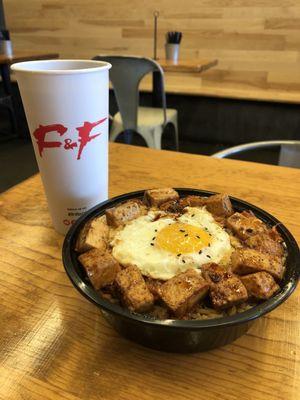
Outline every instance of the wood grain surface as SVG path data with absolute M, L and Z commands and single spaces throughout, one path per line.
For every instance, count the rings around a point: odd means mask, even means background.
M 176 399 L 199 400 L 298 400 L 300 389 L 300 298 L 299 289 L 280 307 L 258 321 L 248 333 L 232 344 L 209 352 L 187 355 L 169 354 L 147 349 L 123 339 L 105 322 L 97 308 L 80 295 L 72 286 L 64 271 L 61 260 L 62 237 L 52 228 L 40 177 L 35 176 L 0 195 L 0 291 L 1 295 L 0 322 L 0 400 L 51 400 L 55 399 L 124 400 Z M 118 144 L 110 144 L 110 195 L 114 196 L 129 191 L 156 186 L 192 187 L 225 192 L 253 203 L 276 216 L 289 228 L 299 242 L 300 238 L 300 170 L 229 160 L 221 160 L 202 156 L 154 150 Z
M 200 73 L 205 71 L 211 68 L 216 66 L 218 64 L 218 60 L 185 60 L 179 59 L 179 60 L 175 62 L 172 60 L 164 59 L 162 58 L 157 60 L 157 61 L 161 66 L 165 72 L 177 72 L 190 73 L 188 72 L 196 73 Z
M 58 58 L 59 54 L 57 53 L 34 52 L 27 51 L 16 51 L 12 56 L 8 56 L 3 54 L 0 54 L 0 64 L 11 64 L 16 62 L 27 61 L 41 60 L 52 59 Z
M 179 55 L 183 60 L 200 59 L 219 59 L 218 67 L 206 72 L 200 77 L 192 73 L 172 76 L 167 81 L 167 91 L 179 93 L 211 95 L 252 99 L 296 102 L 300 102 L 300 7 L 299 0 L 188 0 L 182 1 L 164 0 L 160 1 L 154 0 L 143 1 L 137 0 L 111 0 L 107 2 L 100 0 L 26 0 L 26 6 L 23 0 L 4 0 L 7 25 L 11 33 L 14 49 L 25 50 L 59 52 L 63 58 L 90 58 L 98 54 L 128 54 L 153 56 L 153 11 L 158 10 L 160 14 L 158 21 L 158 57 L 165 57 L 164 45 L 166 32 L 177 30 L 184 32 Z

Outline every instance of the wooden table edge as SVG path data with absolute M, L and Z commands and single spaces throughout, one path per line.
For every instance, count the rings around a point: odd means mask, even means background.
M 3 55 L 0 54 L 0 64 L 12 64 L 17 62 L 28 61 L 42 60 L 55 59 L 59 58 L 59 53 L 42 53 L 40 54 L 38 53 L 30 55 L 30 53 L 29 52 L 27 56 L 24 52 L 24 55 L 18 55 L 18 54 L 15 56 L 13 55 L 10 57 Z

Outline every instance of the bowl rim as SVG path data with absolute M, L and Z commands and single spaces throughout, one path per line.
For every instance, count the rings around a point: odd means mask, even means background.
M 281 288 L 279 293 L 267 300 L 243 312 L 230 316 L 211 319 L 197 320 L 185 320 L 169 319 L 161 320 L 155 319 L 131 312 L 127 309 L 109 302 L 101 297 L 94 288 L 80 277 L 74 265 L 75 252 L 73 246 L 79 230 L 89 219 L 103 214 L 106 209 L 123 201 L 135 198 L 142 197 L 146 189 L 119 195 L 100 203 L 92 208 L 77 219 L 68 232 L 63 243 L 62 256 L 63 264 L 66 272 L 73 285 L 83 296 L 106 312 L 115 314 L 122 318 L 129 319 L 137 323 L 150 325 L 154 327 L 161 328 L 166 327 L 174 329 L 183 329 L 196 330 L 227 327 L 248 323 L 268 313 L 280 305 L 292 294 L 296 287 L 300 276 L 300 251 L 297 242 L 287 228 L 276 218 L 262 209 L 250 203 L 235 197 L 229 196 L 235 208 L 246 209 L 251 209 L 257 216 L 273 226 L 276 225 L 284 239 L 288 249 L 287 263 L 292 264 L 289 279 Z M 209 196 L 219 193 L 212 191 L 189 188 L 174 188 L 179 194 L 186 195 L 194 195 Z M 75 263 L 79 264 L 76 258 Z

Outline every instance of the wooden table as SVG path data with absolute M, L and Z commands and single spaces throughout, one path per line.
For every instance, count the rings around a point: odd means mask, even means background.
M 25 51 L 21 52 L 17 51 L 10 57 L 4 54 L 0 54 L 0 70 L 4 91 L 4 95 L 0 99 L 0 104 L 8 108 L 9 111 L 13 134 L 8 136 L 6 134 L 6 138 L 13 138 L 18 136 L 17 127 L 17 122 L 13 103 L 10 76 L 10 65 L 16 62 L 26 61 L 41 60 L 47 59 L 58 58 L 58 53 L 46 53 L 38 52 L 40 53 Z
M 0 289 L 1 293 L 0 330 L 0 399 L 11 400 L 25 399 L 36 400 L 47 399 L 132 400 L 169 399 L 202 400 L 298 400 L 300 389 L 300 299 L 299 289 L 280 307 L 258 321 L 248 333 L 232 344 L 206 353 L 183 355 L 162 353 L 142 347 L 119 336 L 104 320 L 96 307 L 83 298 L 72 286 L 64 271 L 61 260 L 62 236 L 53 231 L 39 175 L 35 176 L 0 195 Z M 251 202 L 273 214 L 283 222 L 300 242 L 300 170 L 229 160 L 222 160 L 201 156 L 139 148 L 118 144 L 110 144 L 110 195 L 114 196 L 129 191 L 156 186 L 193 187 L 226 192 Z
M 54 59 L 58 58 L 59 54 L 57 53 L 48 53 L 25 51 L 17 51 L 16 53 L 15 51 L 11 57 L 3 54 L 0 54 L 0 64 L 11 64 L 16 62 L 27 61 L 41 60 L 48 59 Z
M 178 74 L 183 73 L 192 73 L 199 74 L 217 65 L 218 61 L 217 59 L 209 60 L 184 60 L 180 59 L 176 62 L 169 60 L 163 59 L 159 59 L 155 61 L 157 61 L 165 72 Z M 152 88 L 153 96 L 153 107 L 162 107 L 162 99 L 163 91 L 162 78 L 159 72 L 155 71 L 153 74 Z M 176 75 L 178 80 L 180 80 L 180 76 Z
M 196 73 L 200 73 L 205 71 L 217 65 L 218 61 L 217 59 L 209 60 L 197 60 L 199 59 L 184 60 L 180 59 L 176 62 L 171 60 L 163 59 L 159 59 L 155 61 L 157 61 L 161 66 L 165 72 Z

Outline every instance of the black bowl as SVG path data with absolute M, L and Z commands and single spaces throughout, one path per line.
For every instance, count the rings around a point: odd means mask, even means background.
M 244 312 L 228 317 L 215 319 L 186 321 L 180 320 L 154 320 L 131 312 L 126 309 L 102 299 L 89 282 L 83 269 L 77 259 L 77 255 L 74 249 L 77 236 L 80 230 L 88 220 L 104 213 L 106 208 L 112 207 L 121 202 L 133 198 L 142 198 L 144 191 L 137 191 L 113 198 L 94 207 L 78 219 L 68 232 L 64 241 L 62 257 L 65 269 L 72 283 L 83 296 L 100 308 L 104 316 L 119 333 L 127 338 L 145 346 L 165 351 L 182 353 L 204 351 L 230 343 L 245 333 L 256 319 L 276 308 L 288 298 L 296 287 L 299 277 L 300 265 L 300 255 L 298 245 L 289 231 L 275 218 L 266 212 L 244 201 L 231 197 L 232 203 L 236 211 L 252 210 L 255 215 L 270 226 L 276 225 L 279 232 L 285 241 L 288 255 L 285 275 L 281 285 L 281 291 L 270 299 Z M 181 196 L 193 195 L 208 196 L 216 193 L 207 191 L 191 189 L 176 189 Z

